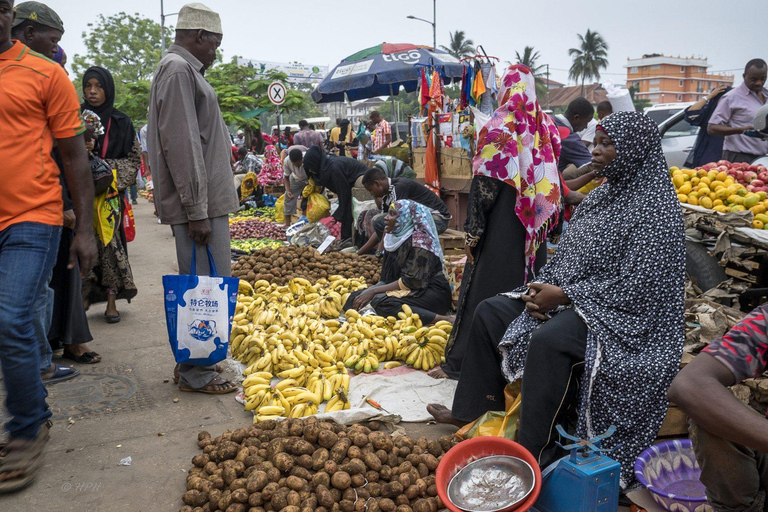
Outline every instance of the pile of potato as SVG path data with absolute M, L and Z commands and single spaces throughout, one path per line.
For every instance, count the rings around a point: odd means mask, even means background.
M 311 247 L 298 247 L 290 245 L 271 249 L 259 250 L 248 256 L 241 257 L 232 267 L 232 276 L 245 280 L 252 284 L 262 279 L 279 285 L 286 285 L 291 279 L 299 277 L 306 279 L 312 283 L 334 275 L 340 275 L 346 278 L 364 278 L 369 285 L 376 284 L 379 280 L 381 264 L 374 256 L 358 256 L 354 254 L 336 252 L 323 254 Z
M 213 440 L 208 432 L 200 432 L 198 444 L 204 453 L 193 458 L 187 479 L 187 491 L 183 496 L 182 512 L 435 512 L 444 508 L 435 486 L 435 471 L 444 453 L 456 443 L 448 435 L 437 441 L 429 441 L 423 437 L 417 440 L 404 436 L 394 436 L 359 425 L 348 427 L 308 416 L 308 418 L 264 421 L 250 427 L 226 432 Z

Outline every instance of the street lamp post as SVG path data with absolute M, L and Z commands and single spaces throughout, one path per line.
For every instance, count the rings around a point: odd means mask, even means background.
M 432 25 L 433 31 L 433 48 L 436 49 L 436 0 L 433 0 L 433 21 L 431 21 L 413 16 L 411 15 L 407 16 L 407 19 L 411 19 L 421 21 Z
M 160 0 L 161 7 L 161 11 L 160 15 L 161 19 L 161 59 L 165 55 L 166 51 L 165 34 L 165 23 L 166 17 L 174 16 L 179 14 L 178 12 L 174 13 L 164 14 L 164 1 Z

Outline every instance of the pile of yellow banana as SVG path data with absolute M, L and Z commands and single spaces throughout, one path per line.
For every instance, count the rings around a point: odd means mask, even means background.
M 441 322 L 429 327 L 423 326 L 419 317 L 406 305 L 397 317 L 361 316 L 355 309 L 345 312 L 346 323 L 337 319 L 350 293 L 366 286 L 364 281 L 333 276 L 313 285 L 303 278 L 296 278 L 283 287 L 259 280 L 253 286 L 241 280 L 230 345 L 233 356 L 247 365 L 244 383 L 246 410 L 254 410 L 257 422 L 279 416 L 300 417 L 316 414 L 321 403 L 327 401 L 325 412 L 350 408 L 348 367 L 358 373 L 377 372 L 384 360 L 384 369 L 400 366 L 399 360 L 418 369 L 427 370 L 444 361 L 445 344 L 452 328 L 449 322 Z M 273 386 L 269 384 L 274 377 L 284 380 Z

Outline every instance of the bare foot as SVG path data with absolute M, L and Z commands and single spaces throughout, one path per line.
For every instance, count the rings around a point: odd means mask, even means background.
M 427 374 L 431 377 L 435 379 L 445 379 L 450 378 L 443 370 L 440 366 L 437 366 L 427 372 Z
M 459 420 L 453 419 L 451 411 L 444 406 L 439 404 L 429 404 L 427 407 L 427 411 L 432 415 L 436 422 L 441 423 L 454 425 L 458 427 L 462 427 L 467 424 Z
M 455 314 L 454 316 L 436 315 L 434 320 L 433 323 L 436 323 L 441 321 L 445 321 L 450 323 L 454 325 L 456 318 Z

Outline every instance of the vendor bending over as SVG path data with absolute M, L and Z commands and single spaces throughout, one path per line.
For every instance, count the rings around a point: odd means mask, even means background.
M 690 434 L 701 471 L 700 481 L 705 485 L 709 502 L 717 512 L 735 511 L 756 512 L 765 510 L 768 487 L 768 420 L 736 399 L 728 387 L 747 379 L 760 377 L 768 368 L 768 304 L 754 310 L 723 337 L 713 342 L 678 374 L 668 392 L 671 401 L 678 405 L 690 418 Z
M 313 146 L 304 154 L 303 165 L 308 177 L 312 177 L 316 184 L 329 190 L 338 196 L 338 207 L 333 216 L 336 221 L 341 223 L 341 240 L 345 242 L 352 239 L 353 213 L 352 189 L 356 187 L 362 189 L 362 183 L 363 177 L 368 168 L 364 163 L 348 157 L 328 155 L 318 146 Z
M 396 178 L 389 178 L 384 170 L 377 166 L 370 169 L 365 173 L 362 184 L 375 199 L 381 210 L 369 210 L 362 213 L 358 219 L 358 231 L 364 234 L 364 243 L 358 251 L 358 255 L 373 253 L 383 235 L 386 215 L 391 205 L 398 200 L 411 200 L 427 207 L 433 218 L 438 234 L 445 232 L 451 218 L 451 214 L 444 202 L 433 192 L 425 186 L 411 179 L 402 177 Z
M 519 442 L 532 453 L 543 468 L 565 454 L 554 444 L 558 439 L 555 427 L 560 424 L 567 428 L 567 410 L 575 404 L 578 415 L 577 435 L 586 438 L 603 433 L 613 424 L 618 430 L 604 445 L 621 464 L 622 489 L 634 481 L 633 468 L 637 455 L 653 443 L 668 408 L 666 392 L 679 367 L 683 341 L 685 249 L 682 215 L 662 152 L 659 132 L 653 120 L 637 112 L 619 112 L 605 118 L 597 129 L 592 164 L 608 181 L 585 197 L 561 239 L 558 251 L 527 288 L 486 300 L 476 308 L 470 334 L 471 344 L 465 355 L 452 409 L 432 404 L 427 409 L 438 421 L 465 425 L 490 410 L 504 410 L 504 385 L 522 379 Z
M 444 320 L 453 322 L 453 318 L 444 316 L 450 308 L 452 300 L 450 287 L 442 270 L 443 254 L 439 243 L 437 231 L 429 209 L 421 204 L 408 200 L 399 200 L 392 205 L 387 214 L 384 240 L 385 254 L 382 271 L 382 282 L 374 286 L 352 293 L 344 307 L 345 311 L 352 308 L 359 310 L 370 303 L 379 316 L 396 316 L 407 303 L 426 325 Z

